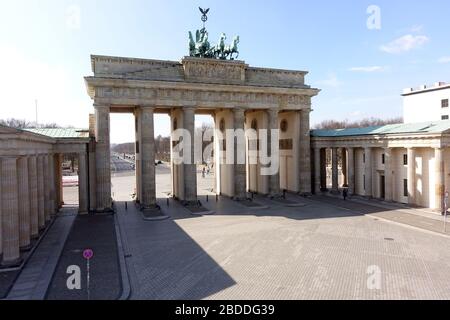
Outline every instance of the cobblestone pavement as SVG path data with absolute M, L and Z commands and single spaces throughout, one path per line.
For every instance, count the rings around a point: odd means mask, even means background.
M 264 198 L 258 198 L 259 202 L 270 205 L 269 209 L 253 210 L 221 197 L 217 203 L 213 197 L 207 203 L 204 192 L 200 197 L 206 208 L 216 212 L 214 216 L 193 217 L 173 201 L 168 208 L 161 192 L 158 193 L 163 210 L 172 218 L 161 222 L 145 222 L 131 205 L 126 212 L 122 201 L 127 201 L 133 177 L 117 177 L 113 182 L 118 203 L 120 224 L 131 256 L 128 260 L 133 299 L 450 299 L 450 278 L 447 273 L 450 268 L 450 238 L 386 222 L 364 214 L 363 210 L 348 209 L 337 204 L 289 196 L 290 200 L 304 203 L 299 207 L 289 207 Z M 161 191 L 161 180 L 170 186 L 170 175 L 157 175 L 157 190 Z M 380 289 L 369 289 L 368 282 L 373 286 L 378 284 L 375 271 L 380 271 Z M 201 179 L 199 190 L 204 190 Z M 370 208 L 375 211 L 386 209 Z
M 425 230 L 450 236 L 450 223 L 447 224 L 447 227 L 444 226 L 444 218 L 438 214 L 431 214 L 424 215 L 420 210 L 403 207 L 399 205 L 378 203 L 374 201 L 364 201 L 360 200 L 348 201 L 344 201 L 335 197 L 323 196 L 316 196 L 312 199 L 326 203 L 330 203 L 339 207 L 353 211 L 366 214 L 378 218 Z

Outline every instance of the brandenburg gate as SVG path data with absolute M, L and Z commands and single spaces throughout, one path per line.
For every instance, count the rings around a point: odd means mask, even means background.
M 318 90 L 307 86 L 304 78 L 308 72 L 251 67 L 242 61 L 192 57 L 184 57 L 181 62 L 102 56 L 91 56 L 93 76 L 85 77 L 88 92 L 94 103 L 95 117 L 95 163 L 91 163 L 90 172 L 97 175 L 91 181 L 91 190 L 95 190 L 90 197 L 98 211 L 111 209 L 110 136 L 110 113 L 133 113 L 135 117 L 136 139 L 136 176 L 137 198 L 143 208 L 156 205 L 155 181 L 154 113 L 170 114 L 172 130 L 185 129 L 194 137 L 195 123 L 195 114 L 209 114 L 213 116 L 216 130 L 253 128 L 280 129 L 280 170 L 275 175 L 261 176 L 258 170 L 259 164 L 223 164 L 220 160 L 224 148 L 215 148 L 216 193 L 242 200 L 248 190 L 275 196 L 283 189 L 306 194 L 311 192 L 310 127 L 311 98 L 318 94 Z M 177 164 L 172 163 L 173 196 L 184 202 L 197 202 L 196 169 L 195 163 Z M 249 143 L 242 145 L 235 144 L 235 154 L 248 154 Z M 215 140 L 215 146 L 220 146 L 220 142 Z
M 104 56 L 91 56 L 93 76 L 85 77 L 88 93 L 93 101 L 95 110 L 95 143 L 91 144 L 90 179 L 90 210 L 107 211 L 112 208 L 110 161 L 110 113 L 131 113 L 135 115 L 136 153 L 136 199 L 143 209 L 156 207 L 155 176 L 154 113 L 165 113 L 171 117 L 171 132 L 181 129 L 188 133 L 180 138 L 172 136 L 171 149 L 172 196 L 186 204 L 197 204 L 197 176 L 196 163 L 192 161 L 180 163 L 173 158 L 180 141 L 192 147 L 182 151 L 184 158 L 194 159 L 195 114 L 210 114 L 215 121 L 214 146 L 216 193 L 238 200 L 244 200 L 248 191 L 264 194 L 274 197 L 279 196 L 281 189 L 304 194 L 311 194 L 310 120 L 311 100 L 320 91 L 305 84 L 305 76 L 308 72 L 251 67 L 243 61 L 237 60 L 239 37 L 234 37 L 230 45 L 225 45 L 226 35 L 222 34 L 216 46 L 210 44 L 205 26 L 209 9 L 201 9 L 203 28 L 195 32 L 195 38 L 189 31 L 189 56 L 183 58 L 181 62 Z M 246 132 L 250 129 L 269 131 L 267 143 L 260 143 L 259 138 L 245 136 L 245 143 L 233 143 L 233 158 L 244 157 L 245 161 L 223 161 L 229 143 L 221 132 L 232 130 Z M 276 170 L 270 175 L 260 173 L 266 165 L 254 151 L 265 147 L 268 153 L 272 152 L 274 142 L 279 156 Z M 270 131 L 278 131 L 277 141 L 271 141 Z

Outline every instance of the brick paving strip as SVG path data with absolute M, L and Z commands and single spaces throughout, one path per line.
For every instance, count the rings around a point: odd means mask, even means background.
M 47 300 L 112 300 L 119 299 L 122 294 L 122 274 L 120 266 L 121 262 L 119 257 L 114 214 L 108 215 L 78 215 L 75 219 L 72 229 L 68 237 L 46 296 Z M 81 270 L 81 290 L 69 290 L 67 287 L 67 280 L 69 276 L 67 270 L 69 266 L 78 266 Z M 89 287 L 87 280 L 88 275 L 87 270 L 87 261 L 83 256 L 83 251 L 90 248 L 93 252 L 93 256 L 89 261 Z
M 76 214 L 76 208 L 63 208 L 61 212 L 56 218 L 54 222 L 20 273 L 8 295 L 6 300 L 40 300 L 44 299 L 47 290 L 60 255 Z

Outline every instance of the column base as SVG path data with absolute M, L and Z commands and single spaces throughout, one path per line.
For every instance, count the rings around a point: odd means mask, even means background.
M 113 208 L 98 208 L 100 209 L 96 209 L 94 213 L 104 214 L 107 213 L 112 213 L 114 212 Z
M 33 247 L 33 246 L 31 243 L 25 246 L 20 247 L 20 251 L 22 252 L 26 252 L 30 251 Z
M 20 266 L 22 264 L 23 260 L 22 258 L 17 258 L 17 259 L 10 261 L 2 261 L 0 265 L 0 269 L 3 269 L 16 268 Z
M 230 197 L 231 200 L 239 202 L 240 201 L 246 201 L 250 198 L 246 197 Z
M 140 211 L 142 212 L 142 216 L 144 220 L 149 221 L 159 221 L 168 219 L 170 217 L 163 213 L 160 206 L 156 204 L 152 205 L 146 206 L 140 206 Z
M 298 194 L 303 197 L 311 197 L 313 194 L 310 192 L 299 192 Z
M 178 200 L 182 206 L 189 207 L 194 207 L 196 206 L 201 207 L 202 205 L 200 201 L 201 200 Z
M 283 194 L 281 193 L 270 193 L 272 194 L 268 194 L 267 197 L 267 198 L 272 199 L 284 199 Z

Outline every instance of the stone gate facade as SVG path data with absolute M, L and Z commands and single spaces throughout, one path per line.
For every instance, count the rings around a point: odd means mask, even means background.
M 194 138 L 195 114 L 210 114 L 214 117 L 216 129 L 222 126 L 235 129 L 245 129 L 256 123 L 259 128 L 280 129 L 280 158 L 280 170 L 276 175 L 262 176 L 255 169 L 259 165 L 239 164 L 220 164 L 221 151 L 219 147 L 220 141 L 215 138 L 216 180 L 216 192 L 237 199 L 244 198 L 247 190 L 273 195 L 279 194 L 281 189 L 304 193 L 311 193 L 310 124 L 311 100 L 320 91 L 305 84 L 306 71 L 298 71 L 251 67 L 242 61 L 231 61 L 186 57 L 181 62 L 101 56 L 91 56 L 93 76 L 85 77 L 88 93 L 93 101 L 95 112 L 95 150 L 91 150 L 95 155 L 90 158 L 90 172 L 97 173 L 90 180 L 90 208 L 99 211 L 111 210 L 110 138 L 110 113 L 133 113 L 136 120 L 136 181 L 137 199 L 143 208 L 155 206 L 156 202 L 155 192 L 154 113 L 170 114 L 172 130 L 182 128 L 188 130 Z M 197 201 L 196 164 L 172 164 L 173 196 L 182 201 L 189 202 Z M 235 154 L 242 153 L 248 154 L 248 144 L 236 147 Z

